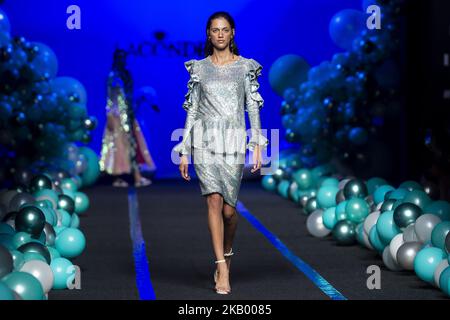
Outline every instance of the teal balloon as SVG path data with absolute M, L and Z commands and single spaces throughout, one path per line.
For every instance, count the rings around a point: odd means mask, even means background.
M 342 220 L 346 220 L 347 219 L 346 208 L 348 201 L 349 200 L 346 200 L 341 202 L 337 205 L 335 213 L 337 222 Z
M 366 184 L 368 189 L 368 193 L 370 194 L 374 194 L 375 190 L 379 187 L 387 184 L 387 181 L 381 178 L 377 177 L 373 177 L 368 180 Z
M 423 210 L 427 205 L 431 203 L 431 199 L 426 192 L 419 190 L 412 190 L 414 191 L 410 191 L 403 199 L 403 202 L 407 202 L 412 203 L 418 206 Z
M 282 97 L 286 89 L 291 88 L 298 88 L 300 84 L 307 80 L 307 75 L 310 68 L 309 64 L 301 57 L 297 55 L 292 54 L 288 54 L 280 57 L 273 63 L 270 69 L 269 74 L 269 82 L 272 88 L 278 95 Z
M 310 170 L 311 176 L 313 181 L 319 181 L 320 178 L 325 176 L 327 175 L 331 175 L 333 172 L 334 171 L 331 165 L 327 164 L 323 164 L 325 165 L 320 165 Z
M 41 209 L 45 217 L 45 221 L 51 225 L 54 226 L 57 222 L 57 218 L 54 212 L 54 209 L 52 208 L 43 207 L 39 208 Z
M 325 178 L 321 183 L 320 187 L 329 186 L 331 186 L 338 187 L 339 183 L 339 180 L 335 178 L 333 178 L 327 177 L 329 178 Z
M 319 208 L 323 208 L 325 209 L 334 206 L 336 206 L 336 195 L 339 191 L 338 187 L 334 185 L 330 185 L 328 186 L 326 185 L 321 187 L 318 191 L 317 196 L 318 206 Z
M 56 238 L 55 247 L 61 255 L 62 257 L 69 258 L 73 258 L 78 256 L 82 253 L 85 248 L 86 244 L 86 240 L 84 234 L 79 230 L 75 228 L 65 228 Z
M 348 220 L 345 220 L 337 222 L 332 231 L 333 238 L 337 241 L 338 245 L 351 245 L 355 243 L 356 241 L 356 234 L 355 225 L 349 221 Z
M 40 255 L 45 258 L 46 261 L 49 265 L 50 261 L 50 255 L 46 246 L 38 242 L 30 242 L 21 246 L 17 249 L 18 251 L 23 253 L 25 258 L 27 253 L 35 253 Z
M 28 262 L 29 261 L 35 260 L 39 260 L 46 263 L 49 263 L 46 259 L 45 257 L 38 253 L 34 252 L 25 252 L 23 255 L 24 263 Z
M 2 245 L 8 249 L 9 250 L 15 250 L 16 248 L 14 245 L 13 240 L 13 236 L 9 234 L 0 234 L 0 245 Z
M 371 245 L 381 254 L 386 246 L 383 242 L 379 236 L 376 225 L 374 225 L 371 229 L 369 233 L 369 240 Z
M 87 147 L 80 147 L 79 149 L 79 153 L 84 155 L 86 157 L 87 161 L 87 166 L 86 170 L 82 173 L 80 175 L 83 183 L 83 187 L 86 187 L 94 184 L 97 180 L 100 174 L 99 159 L 96 153 L 91 149 Z
M 71 261 L 65 258 L 56 258 L 51 262 L 50 266 L 54 275 L 54 280 L 53 289 L 68 289 L 68 284 L 72 283 L 75 276 L 75 269 Z
M 24 255 L 22 252 L 15 250 L 11 250 L 10 252 L 13 259 L 14 269 L 16 270 L 20 270 L 25 261 L 24 260 Z
M 393 191 L 393 192 L 389 194 L 388 199 L 401 200 L 409 193 L 409 190 L 408 190 L 404 188 L 399 188 Z
M 0 282 L 0 301 L 8 301 L 15 300 L 14 291 L 10 288 L 3 282 Z
M 0 223 L 0 234 L 5 234 L 14 235 L 15 233 L 15 232 L 14 228 L 10 225 L 6 223 Z
M 295 172 L 294 171 L 293 178 L 297 183 L 300 190 L 305 190 L 309 189 L 312 185 L 312 177 L 310 171 L 307 169 L 300 169 Z
M 78 214 L 74 213 L 71 218 L 71 222 L 69 227 L 74 228 L 79 228 L 80 224 L 80 220 Z
M 429 203 L 429 204 L 425 206 L 424 213 L 431 213 L 436 215 L 444 221 L 450 221 L 450 203 L 446 201 L 442 200 L 437 200 L 439 201 L 433 201 Z
M 394 209 L 393 207 L 397 200 L 393 199 L 388 199 L 384 201 L 380 208 L 381 213 L 382 212 L 389 211 Z
M 288 192 L 290 184 L 289 180 L 282 180 L 278 185 L 277 190 L 278 192 L 282 197 L 287 199 L 288 197 Z
M 364 235 L 364 230 L 363 223 L 361 223 L 356 226 L 356 238 L 359 244 L 365 246 Z
M 58 69 L 58 63 L 57 58 L 53 50 L 45 44 L 37 42 L 32 42 L 31 44 L 34 50 L 37 54 L 31 62 L 30 64 L 36 73 L 43 75 L 50 79 L 55 77 L 57 73 Z
M 403 203 L 394 209 L 394 221 L 396 225 L 400 228 L 405 228 L 409 225 L 415 222 L 420 215 L 422 214 L 422 210 L 417 206 L 415 204 L 409 203 Z
M 24 232 L 18 232 L 13 236 L 12 241 L 13 245 L 16 249 L 27 243 L 34 241 L 35 239 L 32 238 L 31 234 Z
M 58 209 L 60 216 L 61 216 L 60 225 L 64 227 L 69 227 L 71 222 L 71 216 L 67 211 L 62 209 Z
M 68 196 L 73 199 L 75 199 L 75 191 L 69 190 L 71 189 L 62 188 L 62 192 L 63 194 Z
M 317 209 L 318 209 L 317 199 L 315 197 L 310 197 L 306 203 L 305 207 L 303 208 L 303 212 L 305 215 L 309 215 L 310 214 Z
M 422 186 L 418 183 L 414 181 L 406 181 L 402 183 L 401 183 L 399 187 L 400 188 L 404 188 L 410 191 L 416 190 L 420 190 L 422 191 L 424 190 Z
M 379 187 L 374 191 L 374 200 L 375 204 L 379 205 L 378 204 L 384 201 L 385 195 L 387 192 L 396 190 L 393 187 L 389 185 L 384 185 Z
M 265 190 L 272 191 L 272 192 L 276 190 L 277 186 L 277 182 L 276 181 L 273 177 L 272 175 L 267 175 L 263 177 L 262 181 L 262 185 Z
M 367 187 L 363 180 L 357 179 L 352 179 L 346 183 L 343 189 L 343 192 L 346 199 L 357 198 L 365 198 L 368 194 Z
M 428 247 L 419 251 L 416 256 L 414 260 L 414 269 L 417 276 L 424 281 L 432 284 L 434 280 L 434 272 L 436 268 L 441 261 L 446 258 L 445 252 L 441 249 L 433 247 Z
M 447 295 L 450 296 L 450 267 L 449 265 L 441 274 L 439 280 L 439 286 L 442 291 Z
M 28 273 L 24 272 L 20 272 L 14 271 L 8 275 L 3 278 L 2 281 L 5 284 L 11 289 L 17 293 L 23 300 L 43 300 L 44 291 L 40 282 L 35 277 Z
M 394 210 L 399 206 L 405 202 L 402 200 L 395 200 L 395 201 L 390 210 L 392 211 L 396 211 Z M 386 201 L 392 200 L 391 199 L 390 198 L 389 200 Z M 392 201 L 393 200 L 394 200 L 393 198 Z
M 333 229 L 337 222 L 336 217 L 336 207 L 331 207 L 327 209 L 326 209 L 323 214 L 323 218 L 322 216 L 324 226 L 328 229 L 331 230 Z
M 445 240 L 447 235 L 450 231 L 450 221 L 444 221 L 442 222 L 441 222 L 433 228 L 431 236 L 431 241 L 433 245 L 434 246 L 441 249 L 445 251 Z
M 401 232 L 401 231 L 394 222 L 394 215 L 393 211 L 387 211 L 383 213 L 379 216 L 379 217 L 376 224 L 377 231 L 380 238 L 384 243 L 390 243 L 393 238 L 398 234 Z
M 61 182 L 61 188 L 70 190 L 74 192 L 78 191 L 78 188 L 75 182 L 72 178 L 64 178 Z
M 59 252 L 54 248 L 52 247 L 48 247 L 48 251 L 49 251 L 51 257 L 51 261 L 52 261 L 57 258 L 60 258 L 61 256 Z
M 62 96 L 70 96 L 77 95 L 79 103 L 86 104 L 87 100 L 87 96 L 86 91 L 82 83 L 75 79 L 70 77 L 58 77 L 50 80 L 50 86 L 53 92 L 55 92 Z
M 54 227 L 54 228 L 56 235 L 59 235 L 63 230 L 67 228 L 68 227 L 62 226 L 58 226 Z
M 363 221 L 364 221 L 365 217 L 369 214 L 370 208 L 366 201 L 364 199 L 358 198 L 353 198 L 348 200 L 345 209 L 347 219 L 356 224 L 358 224 Z

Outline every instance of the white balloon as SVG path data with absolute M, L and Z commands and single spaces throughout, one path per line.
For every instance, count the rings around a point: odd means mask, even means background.
M 401 233 L 399 233 L 392 239 L 389 246 L 390 248 L 390 252 L 391 256 L 395 262 L 397 264 L 398 264 L 397 259 L 397 254 L 398 250 L 403 243 L 405 242 L 403 238 L 403 234 Z
M 383 204 L 383 201 L 381 202 L 376 206 L 376 210 L 379 211 L 380 211 Z
M 434 272 L 434 283 L 439 289 L 440 287 L 439 282 L 441 273 L 446 269 L 449 265 L 448 259 L 444 259 L 439 263 Z
M 317 209 L 308 216 L 307 221 L 307 229 L 310 234 L 316 237 L 324 237 L 330 234 L 331 230 L 328 229 L 324 226 L 323 221 L 323 210 L 321 209 Z
M 54 282 L 54 275 L 50 266 L 46 263 L 40 260 L 29 260 L 23 264 L 20 270 L 22 272 L 26 272 L 34 276 L 41 284 L 45 293 L 48 293 L 52 289 Z
M 382 258 L 385 265 L 389 270 L 396 271 L 400 271 L 401 269 L 401 268 L 393 258 L 390 251 L 390 247 L 388 244 L 383 251 Z
M 373 250 L 374 250 L 374 249 L 370 242 L 368 234 L 364 231 L 363 231 L 362 235 L 364 244 L 368 249 Z
M 415 223 L 408 225 L 403 232 L 403 238 L 404 242 L 419 242 L 419 240 L 415 232 L 415 226 L 414 228 Z
M 378 219 L 380 215 L 380 211 L 375 211 L 371 213 L 365 218 L 365 219 L 363 227 L 366 234 L 369 235 L 370 233 L 371 228 L 376 224 Z

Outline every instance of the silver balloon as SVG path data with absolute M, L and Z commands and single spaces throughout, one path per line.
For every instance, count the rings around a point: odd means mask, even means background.
M 53 227 L 47 222 L 46 222 L 44 227 L 44 231 L 46 238 L 46 245 L 51 246 L 55 245 L 56 233 Z
M 343 190 L 347 182 L 348 182 L 353 178 L 351 177 L 352 178 L 347 178 L 340 181 L 338 185 L 338 188 L 342 190 Z
M 34 197 L 30 194 L 23 192 L 24 193 L 19 193 L 14 196 L 11 200 L 9 204 L 8 209 L 10 211 L 19 211 L 19 210 L 23 205 L 30 204 L 34 204 L 36 201 Z
M 375 250 L 374 249 L 371 243 L 370 242 L 368 234 L 364 231 L 364 225 L 363 227 L 362 237 L 365 247 L 366 247 L 371 250 Z
M 374 202 L 373 195 L 368 195 L 365 199 L 365 200 L 368 204 L 370 207 L 374 206 Z
M 0 204 L 2 204 L 8 207 L 10 202 L 15 195 L 20 193 L 15 190 L 7 190 L 9 191 L 5 191 L 0 194 Z
M 365 218 L 363 227 L 366 234 L 369 235 L 370 233 L 371 228 L 376 224 L 380 215 L 380 211 L 376 211 L 371 213 Z
M 381 211 L 381 208 L 383 204 L 383 201 L 381 202 L 377 205 L 376 206 L 376 211 Z
M 308 216 L 306 224 L 308 232 L 315 237 L 324 237 L 330 234 L 331 230 L 328 229 L 324 226 L 323 221 L 323 211 L 322 209 L 318 209 L 314 211 Z
M 392 271 L 400 271 L 401 269 L 401 268 L 394 260 L 391 254 L 390 247 L 389 245 L 384 248 L 382 256 L 383 262 L 388 269 Z
M 397 260 L 397 253 L 399 249 L 404 242 L 403 235 L 402 233 L 399 233 L 392 239 L 389 246 L 390 248 L 390 253 L 392 257 L 396 264 L 398 263 Z
M 0 245 L 0 278 L 1 278 L 13 271 L 13 260 L 12 256 L 7 248 L 2 245 Z
M 408 225 L 403 232 L 403 238 L 404 242 L 418 242 L 419 240 L 415 232 L 415 223 Z
M 441 219 L 437 216 L 433 214 L 424 214 L 420 216 L 419 217 L 415 223 L 415 232 L 419 240 L 423 243 L 425 243 L 431 240 L 431 233 L 435 226 L 441 222 Z
M 336 202 L 336 204 L 338 204 L 344 201 L 345 201 L 345 197 L 343 191 L 343 189 L 340 189 L 337 193 L 335 198 Z
M 23 264 L 20 270 L 22 272 L 26 272 L 34 276 L 41 284 L 43 289 L 44 289 L 44 293 L 48 293 L 52 289 L 54 282 L 54 275 L 52 270 L 50 266 L 46 263 L 40 260 L 29 260 Z
M 435 270 L 434 273 L 434 283 L 439 289 L 440 287 L 439 282 L 441 273 L 446 269 L 449 265 L 448 259 L 443 259 L 438 265 Z
M 419 242 L 406 242 L 398 249 L 397 254 L 397 259 L 398 265 L 402 268 L 406 270 L 410 270 L 410 271 L 414 270 L 414 260 L 417 254 L 422 248 L 422 244 Z
M 304 208 L 306 204 L 309 199 L 309 196 L 305 195 L 301 196 L 299 199 L 299 203 L 301 208 Z

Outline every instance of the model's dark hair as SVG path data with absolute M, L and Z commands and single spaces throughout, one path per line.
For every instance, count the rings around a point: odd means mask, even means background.
M 223 18 L 227 20 L 230 25 L 231 29 L 235 29 L 235 22 L 234 20 L 228 12 L 223 11 L 219 11 L 214 13 L 209 17 L 209 18 L 207 22 L 206 29 L 206 40 L 204 52 L 205 53 L 205 57 L 207 57 L 213 53 L 213 46 L 208 36 L 208 30 L 210 29 L 212 22 L 212 20 L 219 18 Z M 231 52 L 236 55 L 239 55 L 239 51 L 237 46 L 233 36 L 233 38 L 230 42 L 229 48 L 230 47 Z

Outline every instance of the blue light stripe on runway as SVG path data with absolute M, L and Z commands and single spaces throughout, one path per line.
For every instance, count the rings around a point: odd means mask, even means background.
M 147 257 L 146 255 L 145 242 L 142 235 L 141 223 L 140 221 L 136 191 L 134 187 L 129 187 L 128 194 L 129 211 L 130 229 L 130 233 L 133 244 L 133 253 L 135 265 L 136 277 L 136 282 L 139 294 L 140 300 L 156 300 L 155 294 L 153 288 L 151 281 Z
M 313 269 L 305 262 L 290 251 L 282 242 L 282 241 L 273 234 L 254 216 L 246 209 L 242 202 L 238 201 L 236 209 L 242 215 L 257 229 L 293 264 L 303 273 L 321 290 L 328 296 L 333 300 L 348 300 L 344 296 L 329 283 L 317 272 Z

